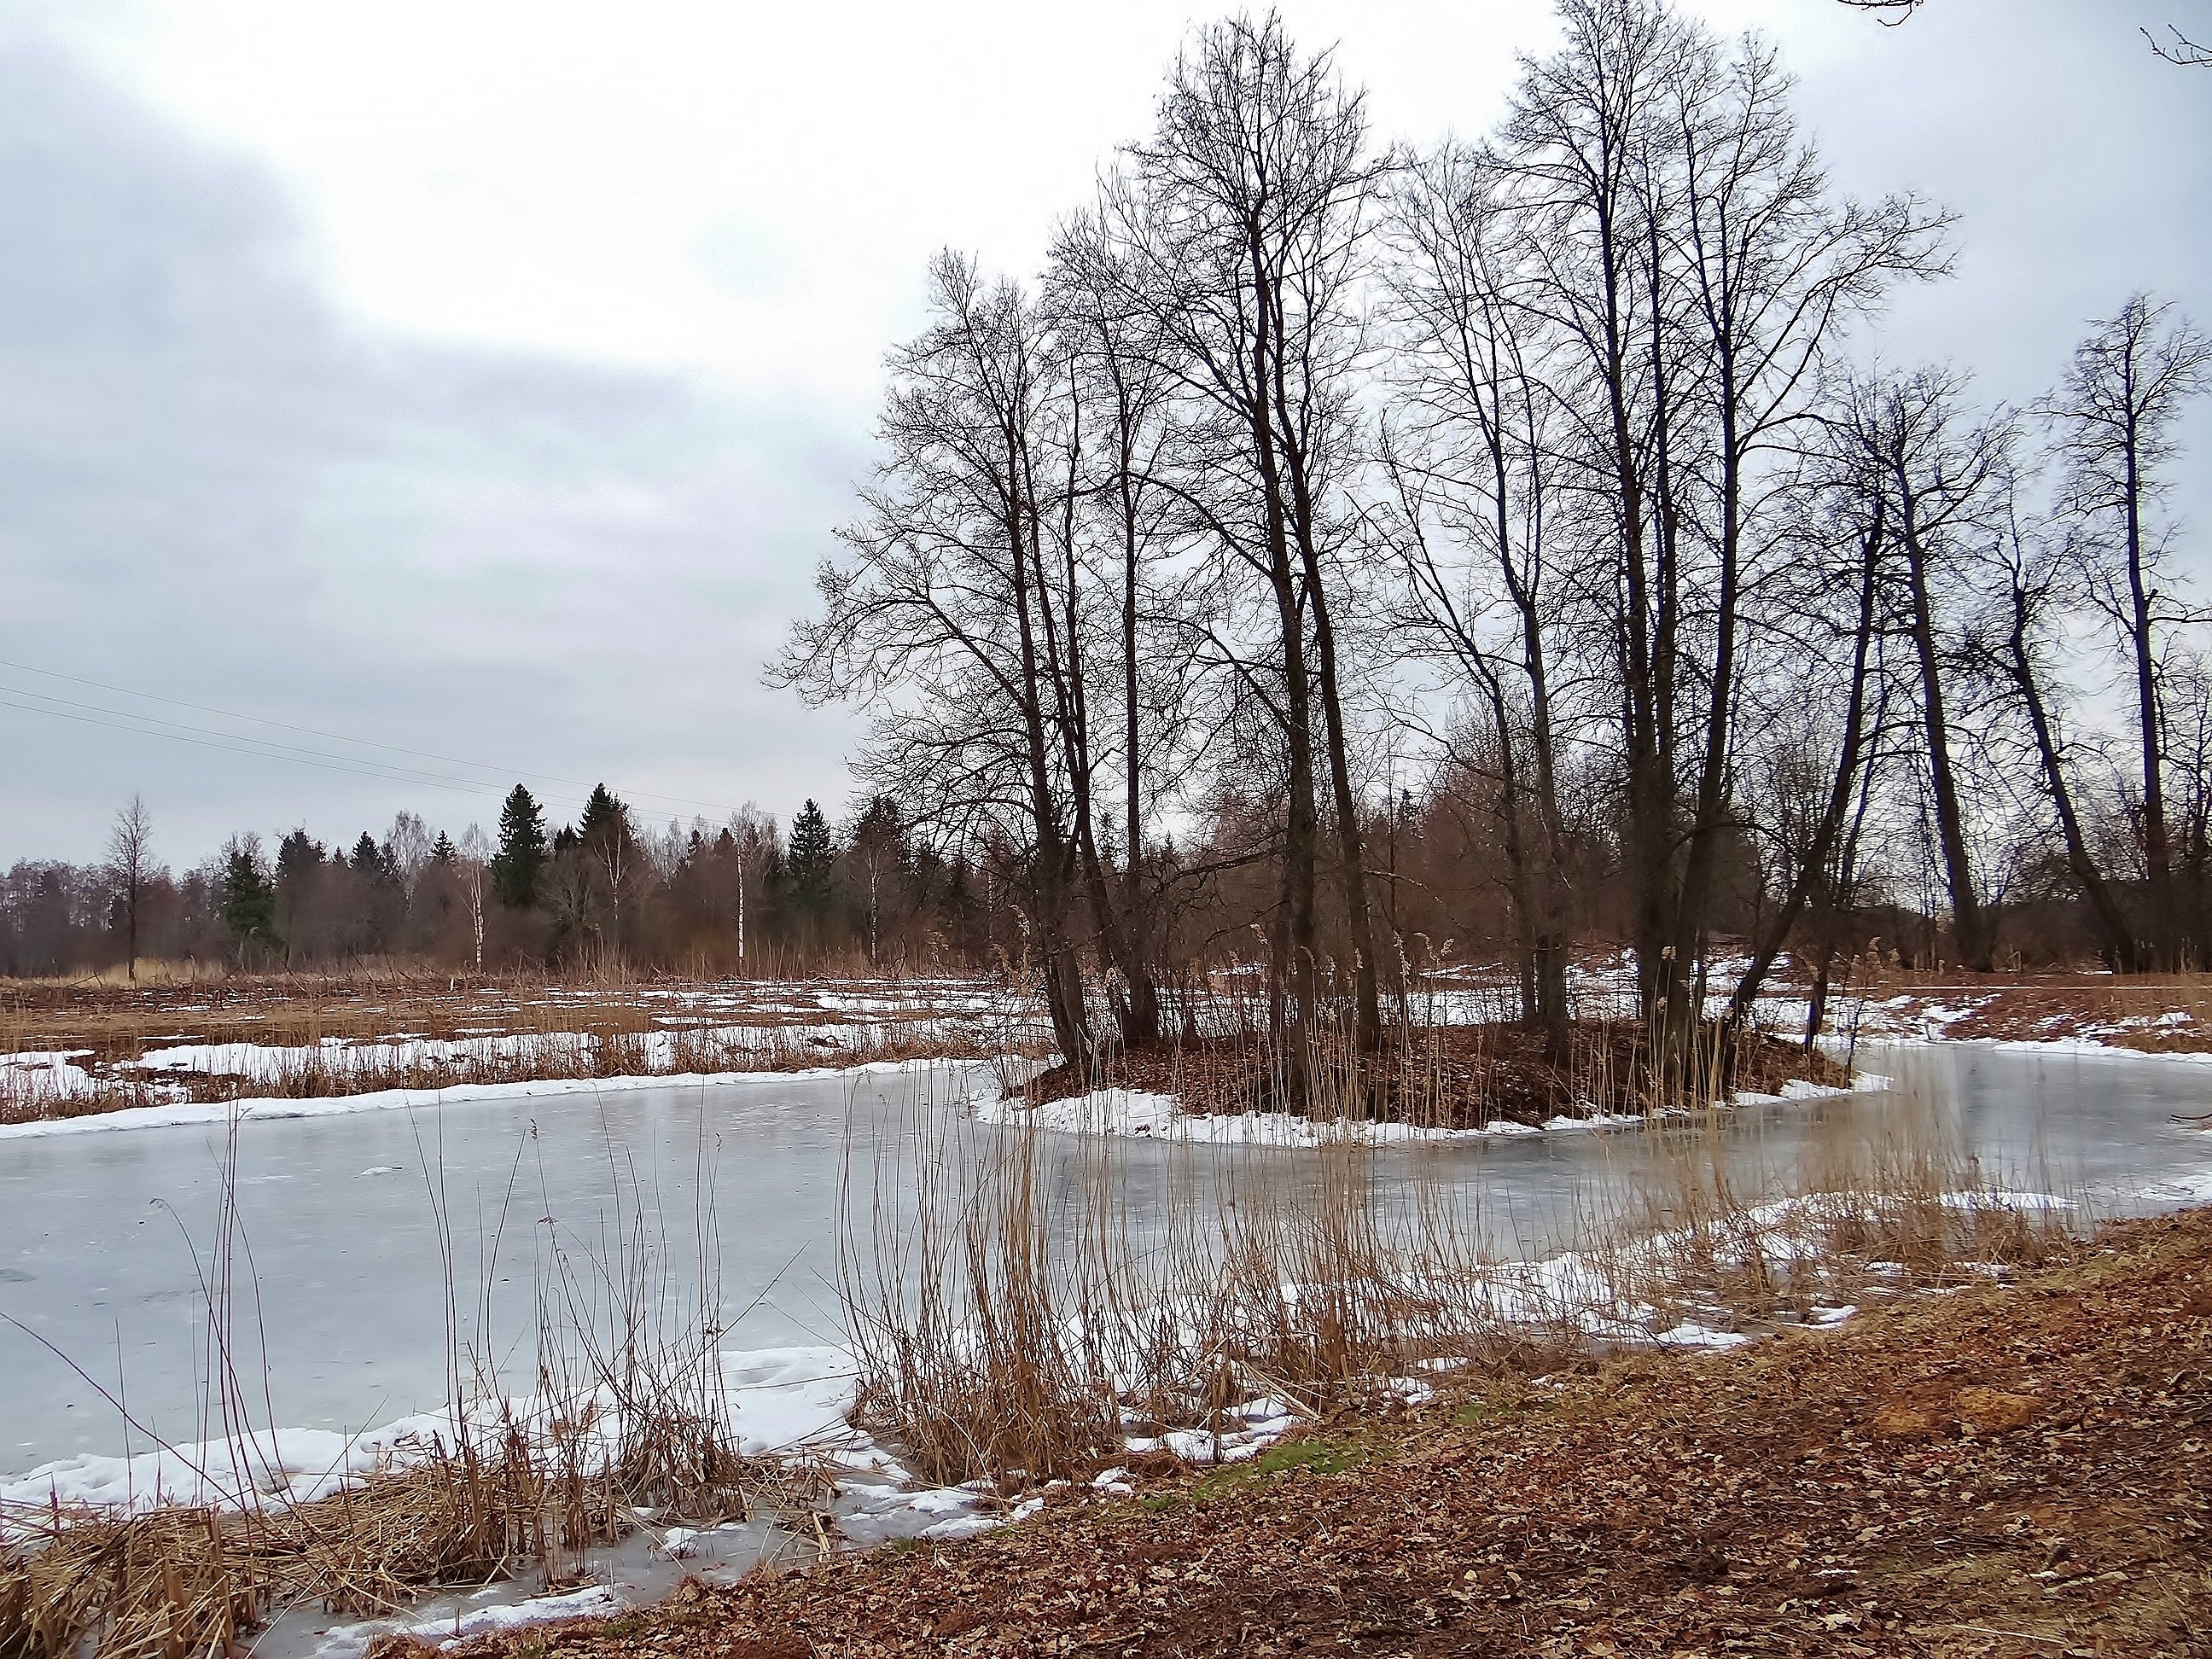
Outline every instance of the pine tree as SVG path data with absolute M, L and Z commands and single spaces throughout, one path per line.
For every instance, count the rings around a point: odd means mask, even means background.
M 836 851 L 828 822 L 816 802 L 810 798 L 793 821 L 784 869 L 793 898 L 800 908 L 818 916 L 828 908 L 831 890 L 831 876 Z
M 287 835 L 280 844 L 276 861 L 276 878 L 279 884 L 289 886 L 302 883 L 320 869 L 326 854 L 321 844 L 311 839 L 302 827 Z
M 542 811 L 526 787 L 518 783 L 507 798 L 501 814 L 499 848 L 490 863 L 493 890 L 499 902 L 511 908 L 524 908 L 536 901 L 539 873 L 548 854 Z
M 274 909 L 270 942 L 283 940 L 301 943 L 307 930 L 301 926 L 301 915 L 326 860 L 325 849 L 301 827 L 286 836 L 279 845 L 273 885 Z

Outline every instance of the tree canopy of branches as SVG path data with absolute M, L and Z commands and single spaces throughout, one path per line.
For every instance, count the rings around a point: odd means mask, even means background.
M 1991 967 L 2016 892 L 2069 890 L 2089 945 L 2119 966 L 2176 962 L 2199 947 L 2178 895 L 2166 705 L 2196 671 L 2161 508 L 2177 410 L 2205 384 L 2203 338 L 2147 297 L 2096 328 L 2052 398 L 2032 410 L 1980 410 L 1960 373 L 1863 368 L 1887 296 L 1949 272 L 1949 218 L 1907 194 L 1859 202 L 1836 191 L 1792 113 L 1792 85 L 1767 43 L 1722 40 L 1661 0 L 1562 0 L 1563 45 L 1524 65 L 1507 115 L 1490 135 L 1417 155 L 1376 142 L 1360 90 L 1268 14 L 1201 26 L 1170 70 L 1150 134 L 1120 150 L 1032 283 L 992 277 L 950 252 L 932 267 L 930 326 L 892 355 L 878 475 L 773 675 L 812 699 L 862 702 L 876 720 L 859 776 L 947 848 L 1008 849 L 1020 870 L 1025 939 L 1066 1058 L 1087 1065 L 1100 1042 L 1089 985 L 1131 1042 L 1158 1033 L 1157 987 L 1187 970 L 1179 951 L 1261 957 L 1278 1042 L 1340 1015 L 1363 1051 L 1383 1041 L 1385 994 L 1439 938 L 1502 951 L 1517 965 L 1525 1018 L 1565 1050 L 1575 957 L 1598 938 L 1628 947 L 1657 1054 L 1687 1054 L 1717 938 L 1742 951 L 1731 1012 L 1749 1018 L 1763 978 L 1792 950 L 1819 966 L 1875 939 L 1869 909 L 1917 909 L 1920 951 Z M 2100 653 L 2125 659 L 2136 716 L 2135 805 L 2116 797 L 2090 695 Z M 2069 598 L 2086 595 L 2111 623 L 2094 645 L 2061 621 Z M 1449 822 L 1460 857 L 1401 856 Z

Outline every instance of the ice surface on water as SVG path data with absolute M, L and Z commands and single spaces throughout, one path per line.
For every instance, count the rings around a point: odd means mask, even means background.
M 259 1279 L 258 1305 L 239 1310 L 254 1339 L 247 1392 L 258 1398 L 259 1335 L 264 1329 L 277 1421 L 339 1437 L 402 1420 L 445 1395 L 444 1267 L 425 1176 L 434 1173 L 450 1217 L 463 1322 L 473 1327 L 479 1285 L 491 1289 L 490 1352 L 514 1354 L 551 1242 L 597 1243 L 614 1167 L 635 1175 L 669 1261 L 689 1262 L 696 1246 L 696 1170 L 711 1164 L 725 1313 L 746 1315 L 725 1346 L 792 1350 L 836 1340 L 837 1184 L 849 1126 L 858 1171 L 909 1128 L 917 1095 L 947 1101 L 994 1091 L 982 1066 L 916 1067 L 700 1086 L 641 1079 L 633 1086 L 515 1085 L 512 1094 L 450 1104 L 420 1097 L 368 1111 L 348 1101 L 283 1103 L 288 1113 L 341 1109 L 327 1117 L 248 1117 L 239 1134 L 241 1218 Z M 0 1148 L 0 1306 L 114 1392 L 119 1383 L 137 1419 L 179 1444 L 210 1440 L 192 1388 L 206 1324 L 198 1268 L 185 1237 L 210 1237 L 221 1185 L 222 1127 L 202 1122 L 124 1134 L 86 1131 L 21 1139 Z M 1954 1125 L 1990 1180 L 2026 1190 L 2087 1194 L 2123 1207 L 2212 1198 L 2212 1136 L 2172 1118 L 2206 1109 L 2212 1079 L 2197 1066 L 2160 1060 L 2018 1054 L 1982 1048 L 1922 1052 L 1915 1062 L 1952 1095 Z M 1486 1137 L 1426 1150 L 1470 1184 L 1501 1256 L 1542 1259 L 1571 1246 L 1593 1186 L 1620 1179 L 1647 1156 L 1642 1134 Z M 23 1333 L 0 1324 L 0 1371 L 13 1386 L 0 1436 L 0 1470 L 25 1470 L 78 1452 L 112 1457 L 125 1449 L 122 1424 L 93 1385 Z M 1119 1153 L 1137 1224 L 1170 1188 L 1176 1148 L 1129 1137 Z M 1744 1112 L 1730 1134 L 1748 1156 L 1785 1156 L 1809 1109 L 1791 1104 Z M 299 1443 L 272 1461 L 302 1475 L 327 1461 L 328 1444 Z M 1376 1148 L 1381 1176 L 1411 1150 Z M 1136 1098 L 1136 1107 L 1164 1123 L 1165 1103 Z M 1530 1280 L 1531 1296 L 1562 1287 Z M 1848 1102 L 1821 1111 L 1875 1109 Z
M 245 1097 L 222 1102 L 175 1101 L 71 1117 L 47 1118 L 0 1124 L 0 1141 L 37 1139 L 137 1129 L 224 1126 L 234 1115 L 241 1122 L 301 1118 L 331 1118 L 385 1111 L 419 1112 L 545 1097 L 591 1097 L 708 1086 L 794 1082 L 924 1069 L 929 1062 L 884 1060 L 845 1066 L 689 1075 L 659 1074 L 464 1084 L 441 1089 L 392 1089 L 338 1096 Z M 79 1092 L 89 1092 L 90 1079 L 85 1079 Z
M 916 1066 L 687 1086 L 664 1079 L 499 1085 L 477 1092 L 272 1102 L 246 1113 L 239 1137 L 241 1217 L 259 1284 L 247 1389 L 258 1397 L 262 1331 L 277 1420 L 301 1425 L 236 1443 L 204 1431 L 194 1389 L 206 1320 L 191 1237 L 207 1239 L 222 1186 L 222 1108 L 169 1108 L 169 1126 L 116 1135 L 105 1118 L 35 1125 L 0 1151 L 0 1310 L 69 1354 L 175 1445 L 125 1449 L 122 1425 L 94 1387 L 21 1332 L 0 1325 L 0 1371 L 12 1385 L 0 1452 L 0 1499 L 143 1504 L 161 1498 L 316 1497 L 349 1476 L 402 1463 L 455 1425 L 422 1406 L 444 1395 L 446 1270 L 425 1184 L 442 1188 L 467 1322 L 478 1285 L 491 1287 L 493 1348 L 521 1350 L 535 1285 L 553 1243 L 604 1239 L 613 1169 L 647 1205 L 665 1260 L 690 1261 L 702 1220 L 696 1172 L 711 1165 L 725 1314 L 750 1309 L 720 1361 L 726 1408 L 749 1455 L 804 1447 L 843 1465 L 837 1524 L 855 1542 L 963 1536 L 1032 1512 L 981 1490 L 925 1486 L 848 1424 L 855 1365 L 836 1338 L 837 1181 L 849 1133 L 859 1168 L 910 1129 L 915 1098 L 995 1100 L 981 1067 Z M 1983 1045 L 1879 1060 L 1932 1078 L 1962 1141 L 2024 1208 L 2088 1196 L 2101 1212 L 2212 1200 L 2212 1135 L 2172 1120 L 2206 1110 L 2212 1079 L 2199 1066 L 2103 1051 Z M 1601 1276 L 1566 1249 L 1591 1190 L 1650 1157 L 1640 1135 L 1479 1135 L 1430 1149 L 1479 1193 L 1504 1261 L 1485 1290 L 1501 1316 L 1554 1316 L 1597 1293 Z M 680 1571 L 749 1564 L 769 1542 L 686 1527 L 636 1540 L 616 1587 L 549 1599 L 504 1586 L 493 1601 L 409 1615 L 425 1639 L 605 1606 L 607 1598 L 659 1595 Z M 1159 1097 L 1060 1103 L 1068 1129 L 1110 1113 L 1138 1220 L 1172 1183 L 1173 1147 L 1193 1127 Z M 1253 1401 L 1212 1430 L 1128 1431 L 1131 1455 L 1165 1449 L 1192 1462 L 1243 1462 L 1296 1426 L 1284 1401 Z M 1728 1133 L 1746 1157 L 1785 1153 L 1805 1133 L 1806 1109 L 1780 1104 L 1740 1112 Z M 346 1659 L 387 1624 L 293 1632 L 268 1653 Z M 1243 1125 L 1224 1132 L 1296 1155 L 1312 1126 Z M 1729 1346 L 1741 1336 L 1689 1319 L 1657 1335 L 1667 1345 Z M 1778 1212 L 1756 1245 L 1778 1261 L 1795 1247 Z M 1384 1176 L 1411 1148 L 1378 1137 L 1376 1170 Z M 1094 1485 L 1109 1497 L 1132 1489 L 1124 1470 L 1108 1470 Z M 1851 1308 L 1818 1308 L 1816 1323 L 1850 1318 Z M 9 1060 L 69 1067 L 59 1053 Z M 1880 1109 L 1848 1101 L 1818 1111 Z
M 278 1421 L 299 1425 L 238 1444 L 204 1431 L 194 1387 L 206 1322 L 190 1235 L 205 1241 L 221 1188 L 222 1128 L 191 1123 L 135 1133 L 21 1138 L 0 1157 L 0 1310 L 72 1357 L 175 1445 L 158 1449 L 124 1429 L 95 1387 L 20 1331 L 0 1326 L 0 1370 L 15 1385 L 0 1448 L 0 1498 L 142 1504 L 161 1498 L 316 1497 L 349 1476 L 403 1462 L 453 1425 L 419 1408 L 445 1394 L 444 1265 L 425 1182 L 442 1188 L 465 1303 L 490 1285 L 493 1347 L 520 1351 L 538 1274 L 554 1243 L 604 1238 L 611 1168 L 628 1172 L 632 1218 L 644 1194 L 665 1260 L 687 1262 L 698 1243 L 697 1170 L 711 1164 L 725 1312 L 750 1309 L 722 1361 L 726 1400 L 749 1455 L 805 1445 L 849 1466 L 840 1522 L 854 1540 L 958 1535 L 1004 1520 L 996 1498 L 963 1489 L 913 1488 L 903 1468 L 848 1426 L 854 1364 L 834 1340 L 838 1174 L 850 1133 L 860 1167 L 910 1129 L 915 1098 L 991 1097 L 981 1067 L 926 1066 L 700 1087 L 639 1079 L 627 1086 L 526 1085 L 465 1104 L 288 1101 L 287 1111 L 336 1110 L 318 1118 L 249 1115 L 240 1133 L 241 1214 L 259 1281 L 248 1391 L 258 1395 L 261 1331 Z M 2021 1206 L 2062 1204 L 2064 1192 L 2118 1209 L 2212 1200 L 2212 1137 L 2173 1118 L 2204 1110 L 2212 1087 L 2199 1066 L 1982 1048 L 1897 1054 L 1948 1090 L 1954 1127 Z M 1647 1158 L 1642 1136 L 1486 1136 L 1432 1150 L 1478 1192 L 1504 1261 L 1484 1291 L 1501 1316 L 1590 1318 L 1602 1276 L 1565 1249 L 1592 1188 Z M 1159 1097 L 1064 1103 L 1071 1127 L 1103 1104 L 1156 1132 L 1122 1141 L 1133 1217 L 1163 1201 L 1184 1124 Z M 1133 1452 L 1168 1449 L 1191 1461 L 1241 1461 L 1293 1425 L 1281 1401 L 1261 1401 L 1215 1431 L 1131 1431 Z M 1741 1113 L 1729 1133 L 1747 1155 L 1784 1153 L 1805 1131 L 1802 1109 L 1781 1105 Z M 1738 1335 L 1689 1320 L 1660 1334 L 1662 1343 L 1726 1346 Z M 1779 1214 L 1758 1246 L 1779 1261 L 1794 1248 Z M 1376 1147 L 1384 1179 L 1404 1148 Z
M 602 1389 L 573 1399 L 511 1398 L 501 1406 L 477 1401 L 458 1419 L 450 1411 L 414 1414 L 358 1435 L 318 1429 L 288 1429 L 157 1448 L 127 1456 L 81 1453 L 0 1481 L 0 1504 L 44 1506 L 54 1503 L 143 1510 L 167 1502 L 239 1508 L 266 1500 L 309 1502 L 334 1493 L 351 1479 L 406 1468 L 468 1437 L 485 1450 L 495 1445 L 502 1417 L 525 1424 L 589 1419 L 594 1425 L 587 1439 L 611 1449 L 622 1430 L 622 1414 L 613 1395 Z M 858 1389 L 854 1357 L 842 1346 L 816 1345 L 723 1352 L 720 1357 L 720 1400 L 729 1437 L 741 1457 L 839 1454 L 859 1464 L 884 1463 L 883 1454 L 845 1421 Z

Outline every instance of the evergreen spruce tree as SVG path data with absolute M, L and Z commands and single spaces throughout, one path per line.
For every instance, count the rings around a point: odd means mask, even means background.
M 608 847 L 623 848 L 634 838 L 627 807 L 601 783 L 594 786 L 576 830 L 578 841 L 597 852 Z
M 258 846 L 250 836 L 243 841 L 234 841 L 228 849 L 219 885 L 217 913 L 241 960 L 251 949 L 269 949 L 276 946 L 276 889 L 263 868 Z
M 542 811 L 526 787 L 518 783 L 507 798 L 501 814 L 499 848 L 490 862 L 493 890 L 499 902 L 511 908 L 524 908 L 535 902 L 539 874 L 548 853 Z
M 831 878 L 836 851 L 828 822 L 817 803 L 810 798 L 793 821 L 785 862 L 785 875 L 793 898 L 800 908 L 818 916 L 827 910 L 831 893 Z
M 457 851 L 448 835 L 441 830 L 434 841 L 429 856 L 432 862 L 442 867 L 451 867 L 456 860 Z
M 356 841 L 350 854 L 349 863 L 355 873 L 365 880 L 380 884 L 386 878 L 386 864 L 382 852 L 374 837 L 365 830 Z
M 276 861 L 276 879 L 280 885 L 295 885 L 303 883 L 321 868 L 326 854 L 322 845 L 310 838 L 302 827 L 287 835 L 280 844 Z
M 275 864 L 274 909 L 269 942 L 303 943 L 307 930 L 302 926 L 302 915 L 326 860 L 325 849 L 301 827 L 288 834 L 280 843 Z

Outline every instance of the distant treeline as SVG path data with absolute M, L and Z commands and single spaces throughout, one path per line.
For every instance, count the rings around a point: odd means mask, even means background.
M 750 805 L 721 823 L 672 822 L 657 832 L 640 829 L 629 807 L 601 786 L 575 824 L 550 828 L 537 799 L 520 784 L 507 796 L 495 840 L 471 825 L 457 838 L 403 811 L 385 833 L 327 846 L 299 827 L 271 841 L 249 831 L 181 873 L 153 859 L 151 817 L 137 801 L 120 812 L 106 858 L 85 864 L 30 859 L 0 873 L 0 975 L 47 976 L 105 972 L 148 960 L 254 969 L 332 969 L 394 961 L 420 967 L 774 974 L 817 970 L 966 971 L 1012 966 L 1034 955 L 1026 849 L 1000 840 L 951 854 L 936 849 L 889 797 L 875 796 L 835 824 L 810 799 L 783 830 L 775 817 Z M 1381 876 L 1378 907 L 1406 967 L 1513 959 L 1519 935 L 1497 818 L 1483 806 L 1479 780 L 1447 770 L 1375 814 L 1366 828 Z M 1161 974 L 1172 985 L 1210 967 L 1261 958 L 1276 872 L 1237 850 L 1267 834 L 1265 806 L 1222 801 L 1186 848 L 1165 836 L 1149 850 L 1162 898 Z M 2025 861 L 2000 913 L 2017 959 L 2040 965 L 2094 957 L 2099 939 L 2057 852 Z M 1920 966 L 1942 961 L 1951 945 L 1938 893 L 1918 905 L 1869 892 L 1828 926 L 1847 949 Z M 1607 872 L 1608 848 L 1595 836 L 1571 855 L 1584 878 L 1566 927 L 1586 950 L 1607 951 L 1628 940 L 1624 890 Z M 1730 845 L 1714 921 L 1721 937 L 1756 938 L 1777 900 L 1748 834 Z
M 94 863 L 22 860 L 0 876 L 0 974 L 37 976 L 100 971 L 150 959 L 265 969 L 337 967 L 392 958 L 448 967 L 659 969 L 706 974 L 877 965 L 915 970 L 983 963 L 1021 931 L 1006 879 L 965 857 L 941 858 L 917 841 L 887 799 L 867 801 L 839 826 L 808 799 L 783 833 L 775 817 L 750 806 L 718 825 L 699 819 L 652 832 L 605 786 L 594 789 L 576 823 L 552 828 L 529 789 L 518 784 L 506 799 L 495 840 L 471 826 L 457 838 L 403 811 L 381 837 L 365 830 L 349 845 L 321 843 L 300 827 L 271 841 L 243 832 L 204 861 L 179 874 L 151 857 L 152 819 L 137 801 L 119 814 L 107 858 Z

